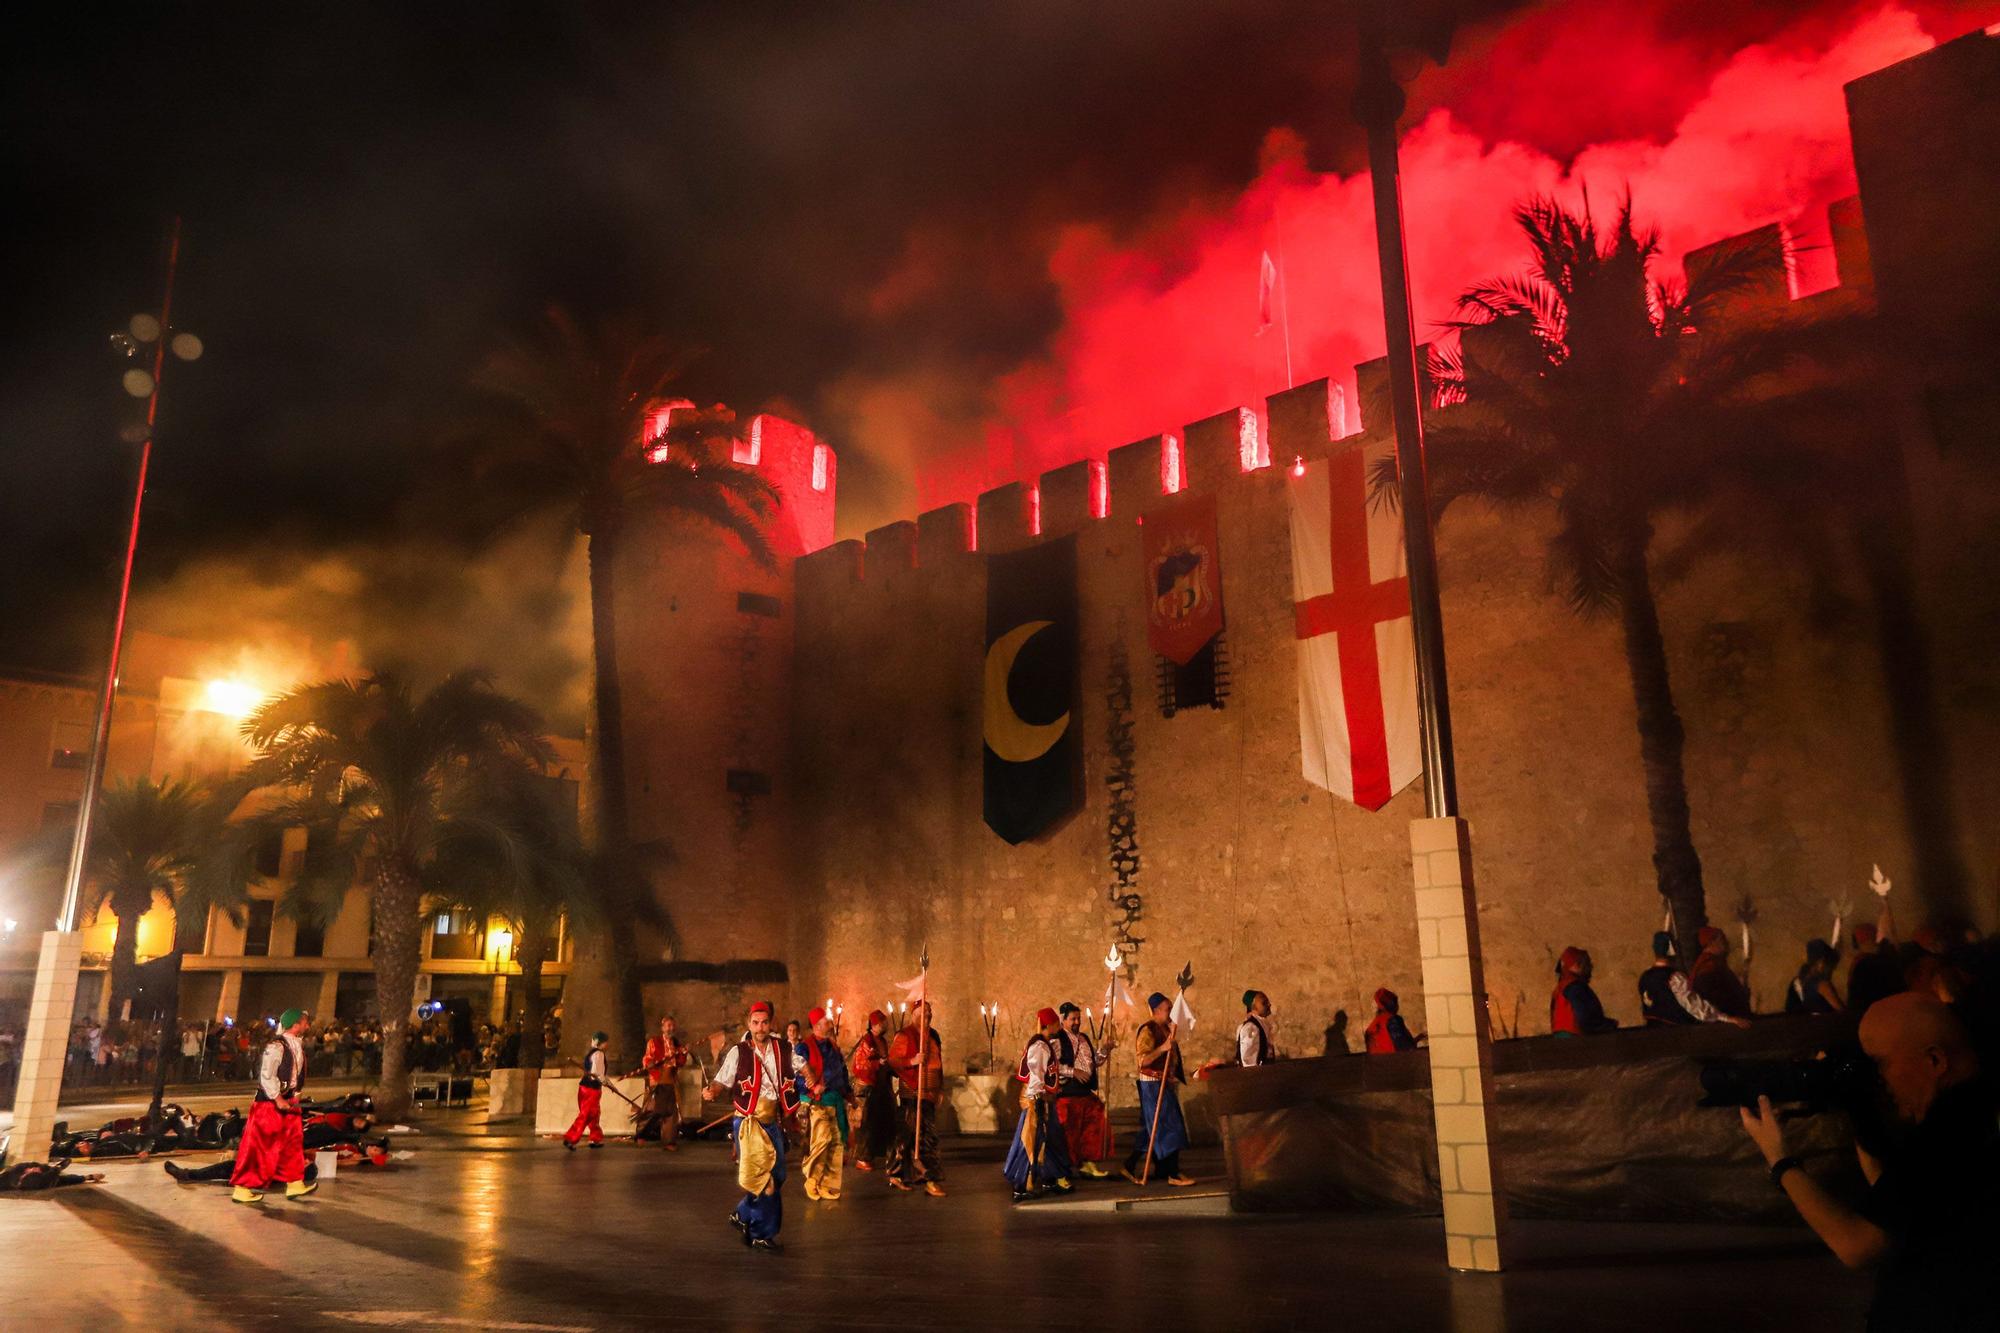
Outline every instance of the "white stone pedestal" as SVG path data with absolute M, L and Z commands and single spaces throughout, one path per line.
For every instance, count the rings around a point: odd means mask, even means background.
M 537 1104 L 537 1091 L 540 1071 L 527 1069 L 493 1069 L 489 1078 L 488 1120 L 534 1114 Z
M 13 1127 L 5 1163 L 46 1160 L 56 1116 L 78 983 L 83 937 L 81 932 L 44 932 L 26 1029 L 22 1035 L 20 1069 L 15 1102 Z
M 1419 819 L 1411 824 L 1412 860 L 1448 1263 L 1454 1270 L 1499 1271 L 1505 1262 L 1506 1214 L 1491 1156 L 1493 1088 L 1490 1029 L 1485 997 L 1468 826 L 1459 818 Z

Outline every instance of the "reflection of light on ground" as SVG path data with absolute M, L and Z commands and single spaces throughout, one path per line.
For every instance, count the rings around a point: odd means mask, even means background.
M 502 1254 L 499 1235 L 503 1219 L 502 1154 L 468 1153 L 460 1197 L 465 1228 L 464 1264 L 467 1281 L 463 1288 L 468 1306 L 483 1307 L 495 1287 L 490 1280 Z

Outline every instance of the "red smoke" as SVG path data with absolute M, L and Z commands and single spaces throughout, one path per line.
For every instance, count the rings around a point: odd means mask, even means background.
M 1842 88 L 1847 81 L 1933 46 L 1936 36 L 1953 37 L 1982 19 L 1962 5 L 1906 3 L 1764 22 L 1762 40 L 1719 52 L 1701 32 L 1667 33 L 1671 7 L 1550 5 L 1465 45 L 1451 68 L 1425 76 L 1413 95 L 1433 108 L 1405 133 L 1402 158 L 1410 262 L 1420 336 L 1452 313 L 1453 297 L 1472 281 L 1519 268 L 1522 254 L 1509 210 L 1531 192 L 1578 200 L 1585 186 L 1600 209 L 1630 185 L 1642 219 L 1660 228 L 1668 257 L 1775 220 L 1793 224 L 1795 241 L 1824 241 L 1824 205 L 1855 191 Z M 972 498 L 981 487 L 1018 479 L 1244 404 L 1286 387 L 1286 322 L 1293 383 L 1328 375 L 1351 382 L 1351 366 L 1381 354 L 1381 323 L 1367 177 L 1310 171 L 1295 135 L 1278 128 L 1267 139 L 1264 171 L 1237 198 L 1199 199 L 1134 239 L 1083 223 L 1057 231 L 1047 269 L 1060 294 L 1064 323 L 1045 356 L 1004 374 L 990 392 L 984 445 L 922 456 L 917 496 L 924 506 Z M 1266 251 L 1282 268 L 1272 324 L 1259 333 L 1259 271 Z M 1831 255 L 1821 250 L 1801 265 L 1805 291 L 1833 282 Z M 885 407 L 903 395 L 877 385 Z

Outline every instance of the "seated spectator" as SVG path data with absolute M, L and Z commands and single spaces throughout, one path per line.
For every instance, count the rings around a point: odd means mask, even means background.
M 1868 1192 L 1859 1210 L 1848 1207 L 1811 1177 L 1787 1150 L 1783 1123 L 1767 1098 L 1741 1113 L 1746 1129 L 1769 1165 L 1770 1174 L 1820 1239 L 1849 1268 L 1874 1267 L 1879 1273 L 1868 1328 L 1952 1330 L 1994 1327 L 2000 1305 L 2000 1183 L 2000 1138 L 1994 1094 L 1963 1024 L 1934 996 L 1911 992 L 1878 999 L 1859 1025 L 1861 1046 L 1879 1073 L 1897 1122 L 1895 1141 L 1881 1161 L 1856 1148 Z
M 1637 987 L 1644 1019 L 1649 1026 L 1677 1026 L 1719 1022 L 1747 1028 L 1748 1018 L 1723 1013 L 1693 990 L 1689 978 L 1673 959 L 1674 942 L 1671 932 L 1659 931 L 1652 936 L 1654 962 L 1639 977 Z
M 1820 1014 L 1844 1012 L 1845 1006 L 1833 984 L 1832 978 L 1838 963 L 1839 953 L 1823 939 L 1811 939 L 1806 945 L 1806 959 L 1788 988 L 1784 1010 L 1789 1014 Z
M 1399 997 L 1392 991 L 1382 987 L 1375 992 L 1376 1013 L 1365 1031 L 1364 1049 L 1368 1054 L 1391 1053 L 1416 1049 L 1417 1042 L 1399 1013 Z
M 1572 945 L 1564 949 L 1557 962 L 1557 982 L 1551 997 L 1551 1029 L 1554 1034 L 1567 1036 L 1588 1035 L 1615 1030 L 1619 1024 L 1606 1015 L 1590 984 L 1593 967 L 1588 952 Z
M 1728 963 L 1730 943 L 1726 931 L 1713 926 L 1704 926 L 1697 932 L 1701 950 L 1690 970 L 1689 983 L 1695 994 L 1723 1015 L 1747 1019 L 1752 1012 L 1749 990 Z

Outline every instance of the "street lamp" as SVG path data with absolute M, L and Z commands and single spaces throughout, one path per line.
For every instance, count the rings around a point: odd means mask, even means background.
M 57 1109 L 81 956 L 81 937 L 77 929 L 83 878 L 112 722 L 135 557 L 165 367 L 169 357 L 193 362 L 204 350 L 198 337 L 172 326 L 172 302 L 180 245 L 180 220 L 176 217 L 168 230 L 162 300 L 158 315 L 138 314 L 110 341 L 128 361 L 143 363 L 150 353 L 151 368 L 134 363 L 120 377 L 125 393 L 146 400 L 145 420 L 124 435 L 140 447 L 116 608 L 56 930 L 44 933 L 15 1097 L 11 1157 L 35 1151 L 32 1145 L 47 1143 Z

